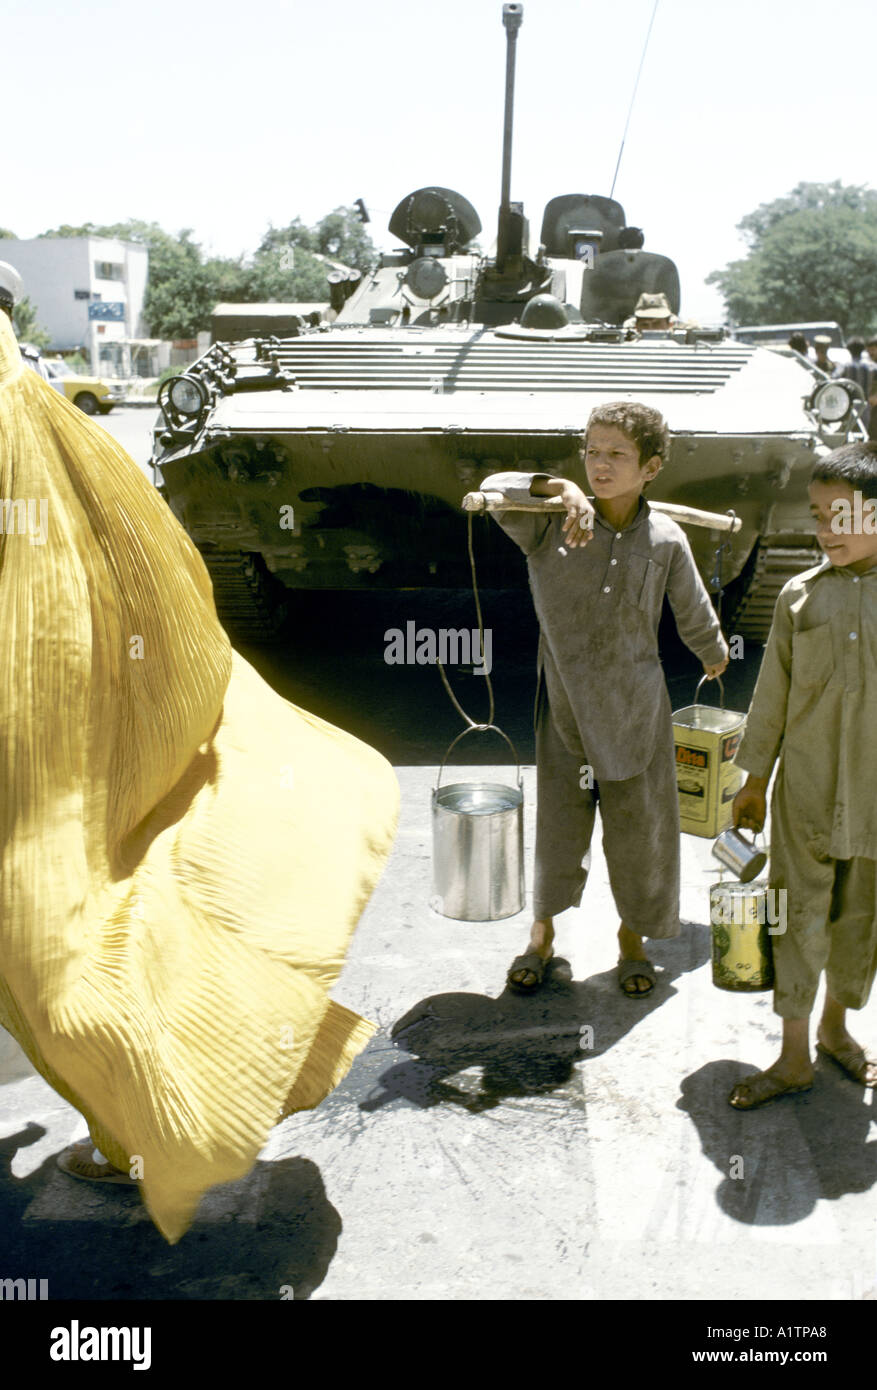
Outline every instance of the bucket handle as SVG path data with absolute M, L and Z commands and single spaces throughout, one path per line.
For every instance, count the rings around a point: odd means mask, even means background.
M 694 699 L 694 703 L 697 704 L 700 690 L 705 681 L 713 679 L 718 681 L 721 693 L 720 708 L 724 709 L 724 688 L 721 676 L 711 677 L 705 674 L 699 681 L 696 688 Z
M 515 748 L 508 736 L 497 726 L 493 724 L 472 724 L 457 735 L 447 750 L 441 762 L 434 791 L 438 791 L 441 781 L 441 777 L 447 760 L 457 743 L 468 734 L 472 732 L 480 732 L 493 731 L 499 734 L 505 741 L 511 750 L 516 764 L 518 788 L 522 790 L 522 780 L 520 768 L 520 762 Z

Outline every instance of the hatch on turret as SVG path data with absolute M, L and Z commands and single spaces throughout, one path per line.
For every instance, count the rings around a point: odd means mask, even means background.
M 680 288 L 678 272 L 674 262 L 666 256 L 643 250 L 644 236 L 640 228 L 627 226 L 623 206 L 613 199 L 599 195 L 569 194 L 553 198 L 546 206 L 543 217 L 541 239 L 549 258 L 584 261 L 586 273 L 582 275 L 579 307 L 584 321 L 618 325 L 633 315 L 636 303 L 642 292 L 666 294 L 672 314 L 679 314 Z
M 447 257 L 465 251 L 481 230 L 480 218 L 470 202 L 454 190 L 438 186 L 428 186 L 417 190 L 402 199 L 392 214 L 389 224 L 389 231 L 421 256 Z

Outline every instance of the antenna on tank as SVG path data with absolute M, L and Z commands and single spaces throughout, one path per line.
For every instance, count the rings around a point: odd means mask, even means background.
M 612 199 L 623 152 L 631 116 L 646 55 L 659 0 L 655 0 L 637 73 L 617 160 L 609 197 Z

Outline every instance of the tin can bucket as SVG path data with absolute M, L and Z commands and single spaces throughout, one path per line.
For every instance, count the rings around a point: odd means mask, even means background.
M 524 907 L 523 840 L 523 788 L 519 762 L 513 745 L 504 733 L 494 725 L 468 727 L 453 741 L 443 759 L 432 795 L 433 859 L 433 897 L 430 905 L 444 917 L 464 921 L 496 921 L 518 914 Z M 494 730 L 508 743 L 517 764 L 517 786 L 483 781 L 440 785 L 446 760 L 459 740 L 470 732 Z
M 724 688 L 720 677 L 716 678 L 720 687 L 722 708 L 696 703 L 701 687 L 708 678 L 704 676 L 696 687 L 694 704 L 675 711 L 672 715 L 681 829 L 684 833 L 713 838 L 732 823 L 732 800 L 743 781 L 743 772 L 733 762 L 746 722 L 746 714 L 724 709 Z
M 736 992 L 754 992 L 771 989 L 774 982 L 773 958 L 767 906 L 768 884 L 766 879 L 750 883 L 720 882 L 710 887 L 710 901 L 712 980 L 716 988 Z

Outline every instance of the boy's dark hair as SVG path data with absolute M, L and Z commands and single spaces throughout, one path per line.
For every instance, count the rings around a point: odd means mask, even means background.
M 863 339 L 854 337 L 848 340 L 846 346 L 851 356 L 854 360 L 858 359 L 865 348 L 865 343 Z
M 865 498 L 877 498 L 877 442 L 853 442 L 840 447 L 814 463 L 809 481 L 836 482 L 847 482 L 854 491 L 860 491 Z
M 662 465 L 668 460 L 670 449 L 670 431 L 662 415 L 657 410 L 636 402 L 623 401 L 609 403 L 594 408 L 589 417 L 582 445 L 581 456 L 584 462 L 588 432 L 592 425 L 614 426 L 638 447 L 640 467 L 656 454 L 660 457 Z
M 808 351 L 808 345 L 806 337 L 803 333 L 792 333 L 788 340 L 788 346 L 802 355 L 806 356 Z

